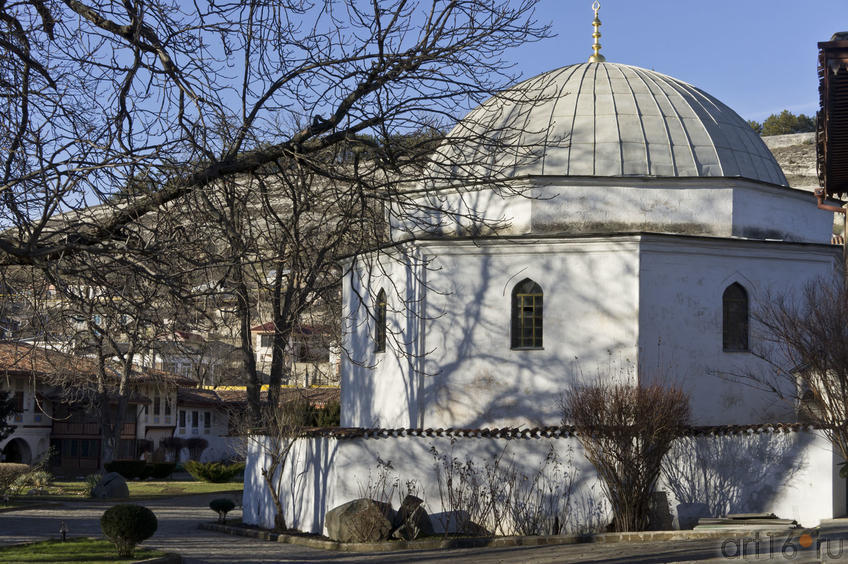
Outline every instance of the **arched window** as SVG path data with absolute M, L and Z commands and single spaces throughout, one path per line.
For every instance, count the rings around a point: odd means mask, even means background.
M 748 295 L 743 286 L 738 283 L 733 283 L 725 289 L 722 299 L 723 305 L 723 350 L 729 352 L 748 351 L 749 316 Z
M 524 279 L 513 287 L 511 301 L 511 349 L 539 348 L 543 347 L 543 293 L 541 287 L 531 279 Z
M 374 314 L 375 322 L 375 333 L 374 337 L 375 343 L 375 352 L 385 352 L 386 348 L 386 308 L 387 306 L 385 290 L 381 288 L 377 296 Z

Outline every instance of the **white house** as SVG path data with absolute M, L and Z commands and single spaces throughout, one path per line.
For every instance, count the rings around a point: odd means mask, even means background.
M 523 428 L 561 424 L 560 397 L 573 386 L 600 378 L 677 383 L 690 394 L 694 425 L 756 424 L 795 421 L 794 407 L 732 381 L 732 377 L 768 368 L 753 352 L 764 343 L 751 314 L 771 292 L 786 293 L 833 272 L 841 253 L 830 243 L 834 214 L 818 209 L 811 193 L 791 188 L 768 148 L 737 113 L 701 89 L 657 72 L 617 63 L 591 62 L 567 66 L 534 77 L 481 105 L 455 127 L 434 159 L 434 174 L 452 182 L 423 191 L 421 214 L 391 216 L 397 248 L 349 263 L 343 291 L 347 358 L 342 358 L 342 427 L 438 429 Z M 771 445 L 785 457 L 737 499 L 723 506 L 738 511 L 774 511 L 809 525 L 845 512 L 845 482 L 836 475 L 831 446 L 817 434 L 799 431 L 788 447 L 766 441 L 755 456 L 764 461 Z M 421 434 L 388 434 L 386 440 L 317 439 L 303 447 L 303 469 L 319 460 L 324 473 L 309 486 L 323 495 L 308 494 L 289 517 L 320 533 L 324 511 L 357 496 L 349 484 L 352 476 L 367 476 L 378 460 L 401 460 L 404 468 L 435 489 Z M 756 474 L 737 456 L 749 447 L 741 446 L 729 459 L 710 459 L 711 469 L 741 483 Z M 245 509 L 246 522 L 269 523 L 268 497 L 260 491 Z M 454 448 L 481 454 L 480 438 L 458 439 Z M 263 454 L 256 452 L 245 485 L 254 483 Z M 784 467 L 793 469 L 791 485 L 781 480 Z M 466 185 L 462 182 L 468 168 L 477 167 Z
M 837 254 L 830 244 L 833 214 L 819 209 L 810 193 L 790 188 L 773 156 L 744 120 L 724 104 L 697 88 L 656 72 L 614 63 L 583 63 L 548 72 L 514 87 L 518 92 L 561 93 L 537 103 L 531 99 L 521 108 L 506 107 L 498 97 L 472 112 L 474 124 L 489 123 L 495 133 L 512 127 L 520 115 L 522 132 L 511 141 L 526 146 L 532 133 L 543 150 L 534 160 L 516 165 L 507 161 L 494 167 L 526 194 L 506 196 L 485 186 L 475 187 L 461 201 L 474 218 L 505 219 L 508 226 L 496 234 L 465 236 L 474 225 L 449 225 L 448 216 L 396 227 L 415 233 L 404 263 L 387 260 L 381 272 L 352 265 L 344 293 L 352 361 L 343 367 L 343 425 L 356 426 L 477 427 L 493 425 L 551 425 L 559 423 L 558 397 L 574 383 L 616 372 L 633 379 L 659 377 L 679 383 L 691 394 L 695 424 L 727 424 L 784 421 L 791 415 L 769 397 L 745 393 L 719 376 L 764 369 L 750 351 L 760 345 L 750 315 L 768 292 L 785 292 L 832 272 Z M 375 335 L 384 334 L 374 321 L 384 321 L 390 347 L 374 346 Z M 451 152 L 473 154 L 479 148 L 461 143 Z M 420 228 L 424 224 L 438 225 L 438 233 Z M 451 135 L 460 136 L 465 127 L 461 122 Z M 413 293 L 412 312 L 404 302 Z M 450 204 L 452 195 L 438 195 Z

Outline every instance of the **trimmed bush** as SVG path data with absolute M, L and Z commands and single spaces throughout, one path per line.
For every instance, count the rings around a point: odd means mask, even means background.
M 149 477 L 160 480 L 168 478 L 174 471 L 176 467 L 176 463 L 172 462 L 158 462 L 156 463 L 149 463 L 145 469 L 144 477 Z
M 30 466 L 25 464 L 13 463 L 0 463 L 0 496 L 7 495 L 10 489 L 17 479 L 30 471 Z
M 116 546 L 119 556 L 125 558 L 132 558 L 136 545 L 152 536 L 158 528 L 158 522 L 154 513 L 146 507 L 134 504 L 118 504 L 107 510 L 100 519 L 101 528 L 105 536 Z
M 203 451 L 208 447 L 208 441 L 200 437 L 193 437 L 185 440 L 185 446 L 189 451 L 189 456 L 191 460 L 199 460 Z
M 171 459 L 175 462 L 178 462 L 180 450 L 185 447 L 185 442 L 184 438 L 171 436 L 160 440 L 159 446 L 164 452 L 166 459 Z
M 245 462 L 237 462 L 229 465 L 218 462 L 201 463 L 196 461 L 188 461 L 183 464 L 186 471 L 197 480 L 206 482 L 219 483 L 228 482 L 245 469 Z
M 141 460 L 117 460 L 105 464 L 104 466 L 107 472 L 115 472 L 121 475 L 124 479 L 129 480 L 137 478 L 142 478 L 145 476 L 146 462 Z
M 224 524 L 226 523 L 226 514 L 235 508 L 235 504 L 232 500 L 225 498 L 220 498 L 212 500 L 209 504 L 209 507 L 219 515 L 218 522 Z

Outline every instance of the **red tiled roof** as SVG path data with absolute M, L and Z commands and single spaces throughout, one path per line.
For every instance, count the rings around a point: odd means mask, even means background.
M 191 388 L 183 387 L 178 389 L 178 403 L 188 405 L 227 405 L 232 406 L 246 404 L 247 390 Z M 296 399 L 304 399 L 313 405 L 321 407 L 330 402 L 338 402 L 340 398 L 340 388 L 327 387 L 325 388 L 280 388 L 280 403 L 287 403 Z M 263 402 L 267 401 L 267 391 L 262 391 L 259 398 Z
M 346 439 L 362 438 L 373 439 L 396 437 L 423 437 L 521 439 L 567 438 L 576 436 L 578 431 L 572 426 L 552 426 L 548 427 L 520 428 L 435 428 L 348 428 L 338 427 L 309 429 L 303 434 L 307 436 Z M 751 435 L 765 433 L 787 433 L 820 429 L 820 426 L 803 423 L 763 423 L 746 425 L 685 426 L 681 431 L 681 436 L 706 436 Z
M 76 356 L 61 352 L 44 349 L 31 344 L 11 341 L 1 341 L 0 346 L 0 373 L 11 374 L 42 375 L 42 376 L 95 377 L 97 373 L 97 364 L 91 359 Z
M 90 382 L 97 378 L 98 371 L 97 364 L 93 359 L 42 348 L 32 344 L 15 341 L 0 341 L 0 374 L 36 376 L 48 380 L 82 384 Z M 169 382 L 175 385 L 194 385 L 194 380 L 166 371 L 151 369 L 135 369 L 129 378 L 132 383 L 153 382 Z M 118 366 L 111 364 L 108 373 L 115 376 L 119 373 Z
M 301 325 L 294 328 L 291 332 L 295 335 L 307 336 L 314 335 L 326 335 L 331 333 L 330 329 L 321 326 L 305 325 Z M 273 333 L 276 327 L 274 322 L 270 321 L 263 324 L 252 327 L 250 330 L 255 333 Z
M 171 383 L 178 386 L 191 386 L 196 385 L 196 380 L 178 374 L 157 369 L 146 368 L 141 371 L 134 372 L 130 379 L 134 382 L 164 382 Z

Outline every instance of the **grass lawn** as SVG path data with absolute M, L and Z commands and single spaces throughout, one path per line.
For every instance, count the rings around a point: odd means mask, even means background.
M 223 492 L 234 492 L 243 490 L 243 482 L 211 483 L 196 481 L 127 481 L 131 499 L 136 498 L 143 498 Z M 85 485 L 84 481 L 55 481 L 47 489 L 47 495 L 27 496 L 27 499 L 49 500 L 54 499 L 73 499 L 82 497 Z
M 63 543 L 58 540 L 50 540 L 27 544 L 4 547 L 0 547 L 0 562 L 30 562 L 53 563 L 74 562 L 97 563 L 114 563 L 121 562 L 128 563 L 151 558 L 165 556 L 164 552 L 137 547 L 134 559 L 121 559 L 117 557 L 117 552 L 113 544 L 106 540 L 86 538 L 72 538 Z

